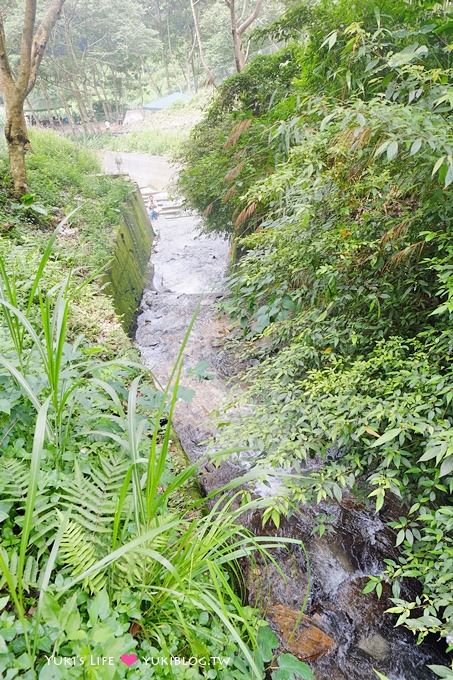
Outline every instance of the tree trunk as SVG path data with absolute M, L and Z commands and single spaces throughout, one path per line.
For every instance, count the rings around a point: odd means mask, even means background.
M 47 119 L 50 123 L 52 121 L 53 117 L 53 111 L 52 102 L 50 98 L 48 90 L 44 82 L 42 82 L 42 90 L 44 95 L 44 99 L 46 103 L 47 109 Z
M 77 132 L 76 131 L 76 128 L 74 119 L 65 93 L 64 89 L 63 87 L 60 91 L 60 95 L 63 102 L 66 117 L 71 128 L 73 133 Z
M 203 67 L 207 75 L 208 79 L 208 83 L 215 87 L 216 85 L 214 75 L 206 61 L 202 42 L 198 16 L 194 0 L 190 0 L 191 9 L 193 18 L 194 29 L 197 43 L 200 60 Z
M 189 62 L 193 80 L 193 84 L 195 93 L 199 92 L 198 91 L 198 81 L 195 64 L 194 56 L 195 48 L 197 43 L 196 38 L 191 30 L 192 38 L 192 45 L 189 54 Z
M 242 22 L 242 18 L 238 20 L 236 12 L 235 0 L 224 0 L 230 11 L 231 31 L 232 32 L 233 46 L 236 68 L 237 72 L 241 72 L 246 63 L 248 55 L 248 48 L 245 52 L 243 44 L 243 36 L 246 30 L 255 22 L 259 15 L 264 0 L 255 0 L 255 5 L 253 10 L 249 16 Z
M 107 118 L 109 122 L 113 122 L 113 113 L 110 104 L 109 96 L 105 87 L 105 75 L 102 71 L 100 80 L 99 78 L 100 87 L 104 100 L 106 108 L 107 114 Z
M 8 57 L 3 15 L 0 11 L 0 88 L 2 92 L 6 110 L 5 136 L 7 140 L 11 174 L 14 194 L 19 197 L 27 193 L 25 154 L 30 145 L 24 111 L 24 103 L 26 98 L 30 93 L 35 85 L 38 72 L 49 37 L 51 31 L 59 17 L 63 4 L 65 0 L 52 0 L 35 33 L 37 0 L 25 0 L 22 34 L 20 48 L 20 57 L 16 76 L 15 76 Z
M 15 101 L 10 101 L 7 93 L 5 93 L 6 114 L 5 135 L 7 141 L 11 175 L 13 184 L 13 192 L 15 196 L 19 198 L 27 193 L 26 169 L 25 158 L 26 151 L 30 148 L 30 144 L 25 117 L 23 111 L 23 102 L 20 98 L 14 97 Z
M 238 27 L 236 16 L 235 5 L 235 0 L 231 0 L 229 5 L 230 13 L 231 25 L 231 29 L 233 41 L 233 48 L 236 67 L 237 72 L 241 72 L 243 70 L 245 63 L 245 54 L 243 49 L 241 36 L 239 32 Z

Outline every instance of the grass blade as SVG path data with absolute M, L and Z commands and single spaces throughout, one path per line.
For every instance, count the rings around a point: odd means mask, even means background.
M 23 583 L 22 581 L 29 538 L 32 526 L 34 508 L 35 508 L 40 470 L 41 458 L 46 435 L 47 415 L 49 404 L 48 398 L 39 409 L 36 422 L 30 465 L 30 474 L 26 500 L 24 522 L 22 529 L 17 573 L 17 577 L 19 598 L 22 603 L 23 595 Z

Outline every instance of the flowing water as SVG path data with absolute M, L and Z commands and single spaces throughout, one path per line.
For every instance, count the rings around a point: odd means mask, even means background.
M 383 612 L 390 605 L 386 588 L 381 601 L 361 593 L 368 576 L 381 572 L 384 558 L 393 554 L 393 536 L 379 518 L 367 511 L 352 497 L 342 503 L 304 509 L 297 515 L 283 522 L 278 533 L 302 540 L 308 554 L 298 547 L 277 556 L 279 571 L 271 565 L 248 567 L 249 598 L 263 607 L 280 633 L 306 602 L 305 632 L 292 643 L 300 648 L 290 650 L 311 659 L 317 680 L 376 680 L 374 669 L 386 674 L 390 680 L 427 680 L 436 677 L 425 665 L 446 662 L 438 646 L 427 644 L 417 646 L 412 635 L 403 629 L 393 627 L 394 620 Z M 177 408 L 175 428 L 190 459 L 195 461 L 205 449 L 205 442 L 213 433 L 215 414 L 230 393 L 226 375 L 237 372 L 238 366 L 225 368 L 222 340 L 229 330 L 227 320 L 216 313 L 216 303 L 223 290 L 228 257 L 228 244 L 222 238 L 200 235 L 198 216 L 185 214 L 178 203 L 170 199 L 165 192 L 173 171 L 166 161 L 142 154 L 106 153 L 104 159 L 105 170 L 127 172 L 139 184 L 144 196 L 154 195 L 163 210 L 154 227 L 157 234 L 152 261 L 150 280 L 144 292 L 137 322 L 136 341 L 144 362 L 161 383 L 165 383 L 194 312 L 198 309 L 198 316 L 187 346 L 183 382 L 186 398 Z M 209 490 L 215 488 L 244 470 L 239 460 L 234 464 L 203 470 L 202 485 Z M 330 517 L 330 529 L 320 539 L 314 530 L 322 512 Z M 260 517 L 251 517 L 246 520 L 252 530 L 262 533 Z M 308 639 L 310 650 L 303 651 Z
M 306 555 L 300 548 L 291 549 L 290 555 L 280 555 L 279 566 L 285 574 L 285 579 L 274 567 L 264 567 L 253 575 L 252 597 L 259 600 L 266 610 L 271 612 L 283 604 L 296 613 L 303 605 L 308 588 L 309 597 L 305 611 L 313 625 L 326 633 L 333 641 L 332 649 L 312 662 L 318 680 L 371 680 L 377 678 L 373 669 L 378 670 L 392 680 L 422 680 L 436 678 L 426 664 L 445 664 L 446 659 L 434 644 L 416 645 L 412 634 L 400 627 L 394 628 L 394 620 L 383 612 L 389 605 L 388 597 L 389 593 L 385 586 L 382 600 L 361 593 L 369 575 L 377 574 L 382 570 L 384 558 L 394 555 L 392 534 L 377 516 L 370 515 L 352 498 L 345 501 L 344 505 L 326 504 L 321 508 L 307 509 L 283 523 L 278 534 L 303 540 L 308 558 L 308 570 Z M 330 530 L 319 539 L 313 531 L 321 510 L 329 515 L 331 520 Z M 250 523 L 256 531 L 262 532 L 259 517 Z M 304 651 L 306 641 L 302 635 L 300 651 Z M 414 594 L 403 590 L 401 596 Z

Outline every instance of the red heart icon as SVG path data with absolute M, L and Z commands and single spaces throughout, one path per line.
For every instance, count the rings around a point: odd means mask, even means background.
M 131 666 L 137 662 L 138 658 L 137 654 L 133 653 L 129 654 L 123 654 L 120 658 L 120 659 L 123 663 L 129 667 Z

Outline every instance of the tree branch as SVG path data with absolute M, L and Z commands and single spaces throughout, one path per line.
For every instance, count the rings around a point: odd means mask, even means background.
M 196 39 L 197 41 L 200 60 L 206 72 L 208 77 L 209 83 L 216 87 L 215 80 L 214 76 L 209 66 L 206 61 L 204 53 L 199 24 L 198 18 L 195 5 L 196 5 L 196 0 L 190 0 L 191 9 L 192 11 L 193 21 Z
M 261 10 L 262 5 L 264 0 L 256 0 L 255 7 L 253 11 L 249 16 L 237 29 L 238 34 L 241 36 L 257 18 Z
M 39 68 L 49 39 L 50 33 L 58 20 L 62 10 L 65 0 L 53 0 L 46 14 L 40 24 L 36 32 L 33 42 L 32 51 L 31 66 L 27 91 L 27 95 L 32 90 L 35 84 Z
M 6 49 L 6 40 L 3 21 L 1 14 L 0 15 L 0 86 L 3 91 L 8 87 L 14 86 L 14 82 L 10 65 Z
M 36 0 L 26 0 L 22 36 L 21 40 L 19 73 L 17 78 L 16 85 L 19 94 L 25 98 L 28 93 L 28 86 L 31 67 L 33 35 L 36 17 Z

